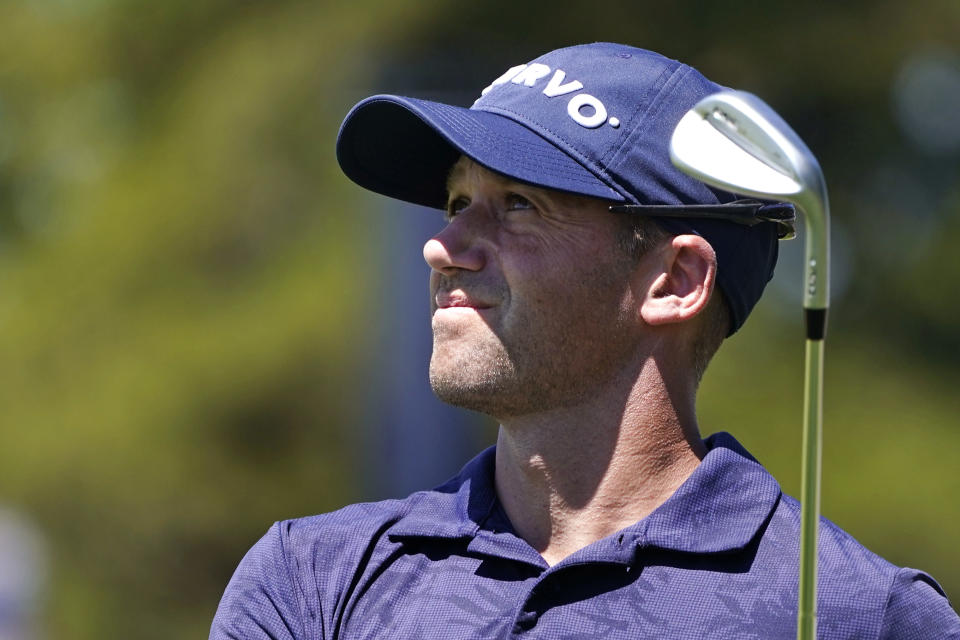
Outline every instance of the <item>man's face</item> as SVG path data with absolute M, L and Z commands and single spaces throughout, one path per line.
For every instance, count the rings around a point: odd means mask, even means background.
M 434 345 L 429 378 L 435 393 L 445 401 L 503 419 L 580 403 L 619 371 L 633 355 L 638 323 L 629 282 L 636 264 L 619 243 L 620 223 L 601 200 L 577 197 L 517 183 L 489 171 L 464 157 L 452 169 L 448 185 L 448 226 L 425 244 L 424 257 L 432 269 L 430 283 Z

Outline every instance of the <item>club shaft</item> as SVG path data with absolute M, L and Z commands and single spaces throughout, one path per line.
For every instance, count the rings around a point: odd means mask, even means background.
M 800 567 L 799 575 L 798 640 L 816 640 L 816 630 L 817 544 L 820 504 L 823 369 L 824 339 L 807 339 L 805 358 L 804 420 L 802 450 Z

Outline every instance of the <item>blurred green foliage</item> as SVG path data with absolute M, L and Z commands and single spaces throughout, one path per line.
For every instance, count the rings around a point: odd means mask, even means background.
M 390 273 L 377 254 L 379 201 L 342 178 L 332 154 L 341 117 L 358 98 L 380 91 L 474 94 L 504 69 L 556 46 L 599 39 L 630 42 L 694 64 L 716 80 L 763 95 L 804 135 L 826 169 L 848 282 L 837 297 L 828 347 L 823 512 L 889 560 L 930 570 L 955 598 L 960 597 L 960 559 L 952 547 L 960 522 L 957 434 L 960 339 L 957 334 L 960 224 L 959 154 L 932 154 L 910 145 L 896 123 L 891 89 L 909 56 L 958 47 L 960 6 L 950 0 L 853 2 L 823 6 L 744 2 L 609 3 L 565 8 L 552 2 L 295 2 L 22 0 L 0 3 L 0 407 L 0 501 L 32 517 L 48 538 L 52 567 L 42 626 L 48 637 L 203 638 L 225 583 L 244 551 L 274 520 L 328 510 L 358 498 L 357 425 L 363 418 L 365 377 L 379 316 L 366 283 Z M 773 290 L 741 333 L 722 350 L 704 384 L 700 408 L 705 432 L 732 430 L 796 494 L 799 470 L 802 344 L 796 301 Z M 800 271 L 783 264 L 779 278 L 799 285 Z

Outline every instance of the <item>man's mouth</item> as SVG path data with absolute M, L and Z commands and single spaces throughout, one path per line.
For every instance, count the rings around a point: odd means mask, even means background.
M 451 291 L 438 291 L 435 295 L 434 299 L 437 309 L 465 308 L 480 309 L 484 309 L 492 307 L 493 305 L 484 301 L 471 297 L 461 290 L 453 290 Z

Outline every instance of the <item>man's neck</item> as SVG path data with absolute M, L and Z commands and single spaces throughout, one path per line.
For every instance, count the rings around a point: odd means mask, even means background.
M 664 502 L 691 474 L 705 454 L 694 416 L 692 394 L 679 393 L 649 371 L 642 375 L 605 390 L 585 404 L 502 421 L 498 439 L 495 480 L 498 496 L 516 532 L 536 549 L 552 565 L 580 549 L 642 519 Z

